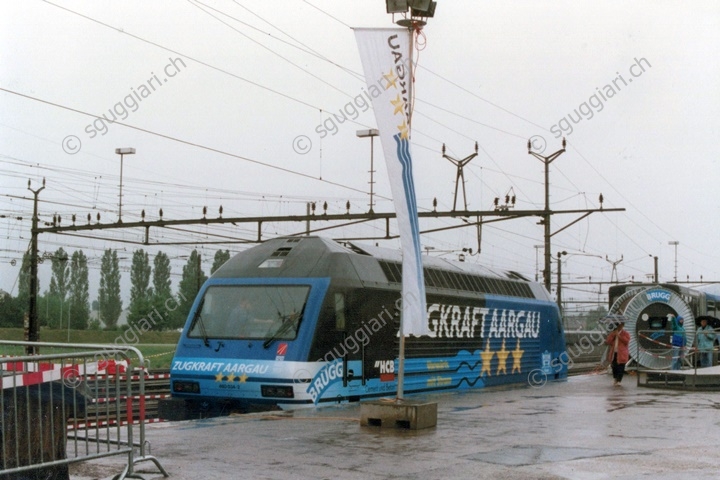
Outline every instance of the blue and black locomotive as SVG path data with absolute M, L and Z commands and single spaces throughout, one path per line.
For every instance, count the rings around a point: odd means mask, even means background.
M 182 333 L 171 368 L 172 396 L 196 403 L 230 403 L 242 407 L 261 405 L 288 408 L 395 395 L 401 303 L 401 256 L 397 251 L 309 236 L 272 239 L 238 254 L 212 275 L 198 293 Z M 427 318 L 430 336 L 406 337 L 404 394 L 474 388 L 513 383 L 538 385 L 546 381 L 567 379 L 567 367 L 564 334 L 558 309 L 543 286 L 515 272 L 499 272 L 474 264 L 427 256 L 423 258 L 427 300 Z

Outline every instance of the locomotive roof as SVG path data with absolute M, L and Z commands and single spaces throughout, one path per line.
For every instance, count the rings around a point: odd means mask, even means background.
M 422 258 L 423 266 L 445 270 L 455 271 L 485 276 L 526 280 L 519 274 L 515 272 L 495 271 L 476 263 L 453 260 L 433 256 L 425 255 Z M 402 260 L 402 254 L 400 250 L 396 250 L 363 244 L 350 243 L 355 249 L 359 249 L 376 258 L 400 263 Z
M 272 239 L 239 253 L 229 260 L 213 274 L 213 278 L 254 277 L 270 277 L 283 276 L 290 277 L 323 276 L 327 275 L 352 277 L 378 280 L 379 271 L 378 261 L 401 263 L 402 255 L 400 251 L 376 246 L 351 242 L 341 242 L 318 236 L 305 236 L 301 237 L 283 237 Z M 511 271 L 495 271 L 476 263 L 456 261 L 426 255 L 422 257 L 423 267 L 490 277 L 527 281 L 522 275 Z

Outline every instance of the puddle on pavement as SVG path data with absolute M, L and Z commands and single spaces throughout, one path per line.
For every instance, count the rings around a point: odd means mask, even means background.
M 600 449 L 532 445 L 528 446 L 515 446 L 482 453 L 478 453 L 464 456 L 465 459 L 507 466 L 525 466 L 546 463 L 554 463 L 582 459 L 621 455 L 631 455 L 643 453 L 639 451 L 630 451 L 626 449 Z

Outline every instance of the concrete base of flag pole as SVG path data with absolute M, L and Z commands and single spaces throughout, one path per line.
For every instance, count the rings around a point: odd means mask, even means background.
M 361 418 L 360 425 L 369 427 L 394 428 L 417 430 L 437 426 L 437 403 L 402 399 L 382 399 L 380 400 L 361 402 L 360 407 Z

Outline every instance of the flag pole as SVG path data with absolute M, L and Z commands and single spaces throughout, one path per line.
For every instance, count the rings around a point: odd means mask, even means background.
M 402 278 L 400 303 L 396 380 L 396 398 L 398 402 L 403 401 L 405 386 L 405 364 L 406 334 L 421 336 L 430 334 L 425 318 L 427 314 L 417 211 L 417 202 L 412 172 L 412 160 L 410 151 L 411 97 L 413 90 L 414 63 L 412 57 L 414 49 L 413 40 L 416 31 L 425 23 L 422 19 L 406 18 L 399 24 L 404 29 L 356 29 L 361 59 L 369 90 L 381 78 L 383 88 L 378 89 L 372 100 L 384 153 L 397 214 L 402 252 Z
M 403 305 L 400 315 L 400 333 L 398 359 L 398 377 L 396 401 L 404 401 L 404 384 L 405 362 L 405 342 L 404 325 L 405 309 Z M 412 105 L 414 61 L 413 60 L 413 32 L 414 24 L 408 25 L 409 45 L 409 83 L 408 90 L 408 122 L 409 140 L 411 140 Z M 403 279 L 404 282 L 410 279 Z M 408 299 L 403 299 L 403 303 Z

